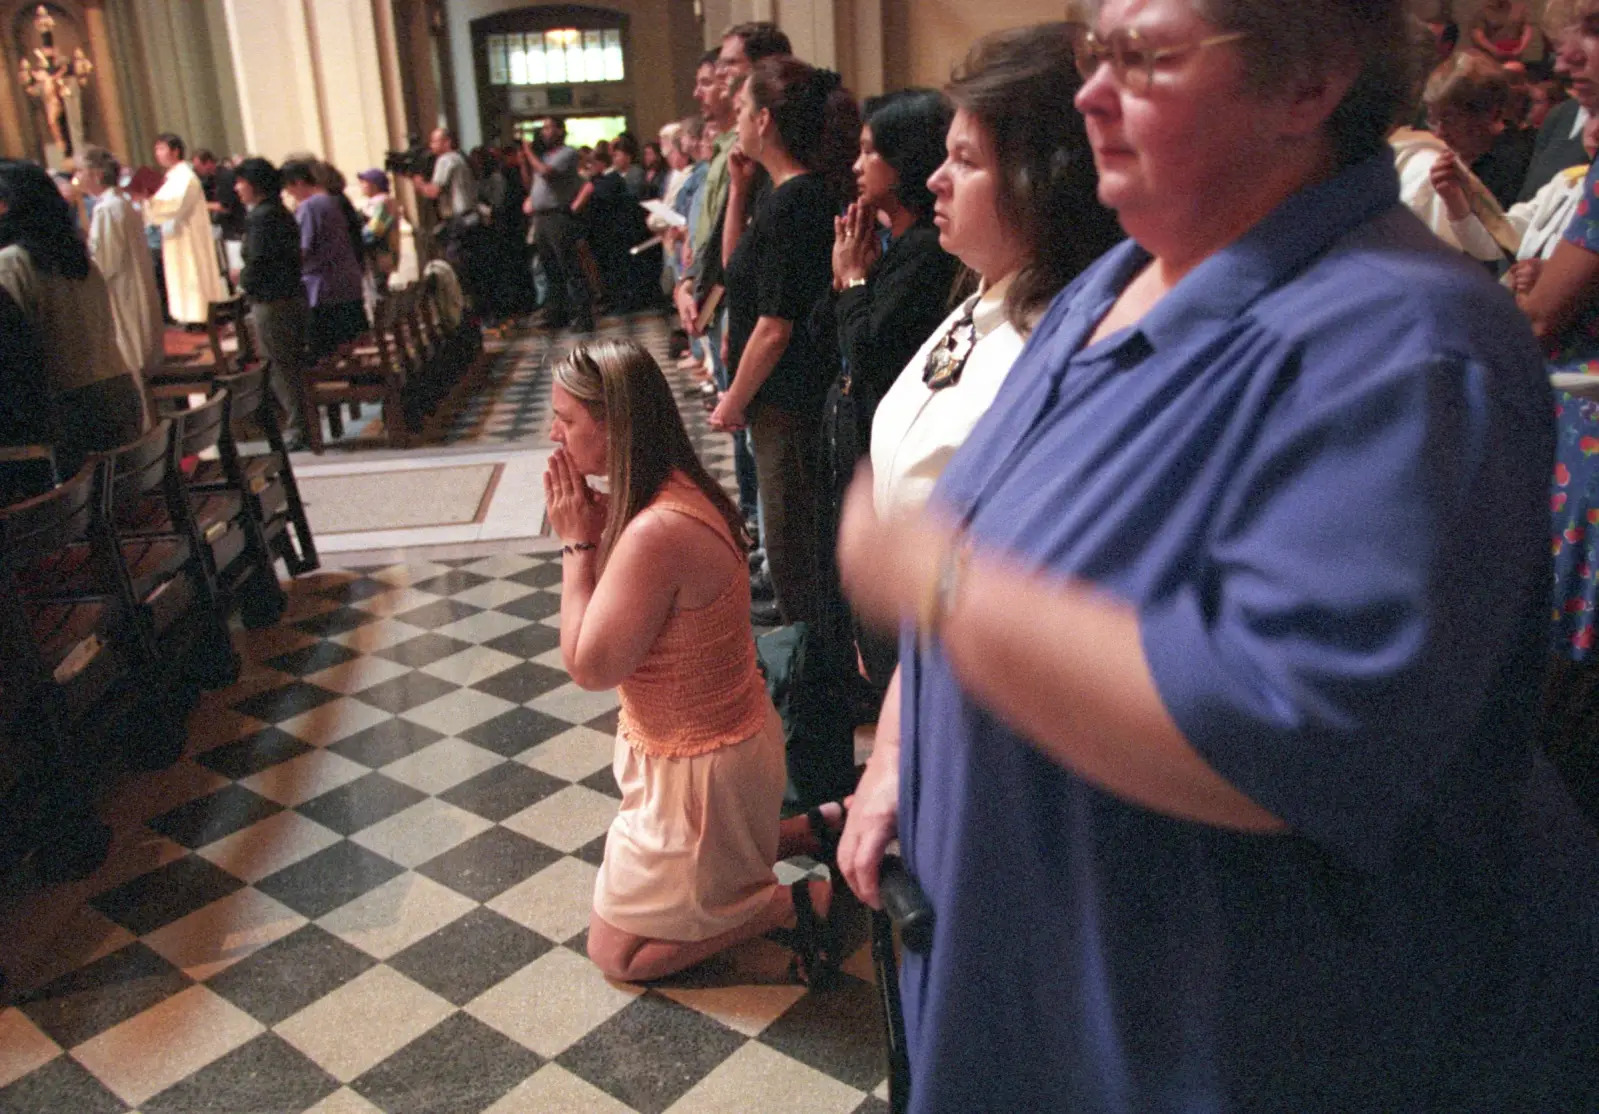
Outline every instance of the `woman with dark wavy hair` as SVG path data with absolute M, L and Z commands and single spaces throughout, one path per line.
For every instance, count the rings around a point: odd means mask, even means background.
M 64 476 L 76 471 L 87 453 L 107 450 L 136 439 L 143 427 L 144 403 L 138 383 L 118 349 L 108 287 L 73 226 L 71 211 L 48 174 L 33 163 L 0 159 L 0 283 L 40 336 L 45 358 L 41 372 L 52 400 L 57 467 Z

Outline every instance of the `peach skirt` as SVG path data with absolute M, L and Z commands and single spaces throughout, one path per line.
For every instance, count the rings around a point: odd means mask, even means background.
M 637 752 L 618 735 L 613 770 L 624 799 L 609 830 L 604 857 L 596 882 L 594 908 L 600 918 L 621 931 L 644 938 L 686 942 L 708 939 L 738 927 L 764 909 L 777 882 L 774 873 L 781 805 L 786 783 L 785 747 L 780 719 L 773 710 L 761 732 L 744 741 L 697 757 L 678 759 L 654 757 Z

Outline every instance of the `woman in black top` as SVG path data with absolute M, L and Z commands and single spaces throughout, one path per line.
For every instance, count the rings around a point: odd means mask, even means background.
M 933 195 L 925 183 L 942 161 L 952 109 L 939 91 L 907 90 L 879 99 L 861 130 L 859 156 L 853 166 L 859 197 L 835 223 L 831 291 L 816 303 L 810 325 L 818 345 L 836 349 L 841 364 L 828 411 L 852 410 L 830 425 L 837 453 L 834 479 L 848 486 L 856 460 L 870 444 L 871 419 L 877 404 L 912 357 L 951 310 L 961 263 L 941 247 L 933 218 Z
M 729 432 L 748 426 L 753 441 L 767 553 L 779 610 L 785 622 L 816 622 L 821 616 L 816 462 L 823 405 L 835 366 L 801 322 L 832 282 L 831 255 L 834 227 L 849 181 L 848 160 L 861 123 L 853 99 L 839 85 L 838 76 L 785 55 L 758 61 L 739 94 L 738 141 L 729 162 L 729 192 L 724 229 L 728 309 L 729 365 L 737 371 L 711 418 L 712 427 Z M 756 162 L 767 171 L 772 186 L 744 229 Z
M 831 290 L 816 303 L 809 326 L 819 346 L 832 353 L 837 376 L 827 398 L 823 429 L 820 563 L 829 573 L 839 510 L 859 458 L 868 451 L 875 407 L 905 367 L 950 311 L 962 264 L 942 248 L 933 221 L 934 197 L 926 182 L 944 159 L 944 142 L 954 110 L 936 90 L 916 89 L 892 94 L 875 101 L 860 132 L 859 155 L 853 166 L 859 197 L 835 223 Z M 897 661 L 897 642 L 856 627 L 855 641 L 868 675 L 878 688 L 885 687 Z

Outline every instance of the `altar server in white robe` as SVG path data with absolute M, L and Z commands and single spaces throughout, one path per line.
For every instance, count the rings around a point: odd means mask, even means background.
M 163 357 L 163 320 L 152 260 L 146 242 L 142 217 L 117 184 L 121 168 L 113 155 L 102 148 L 89 147 L 82 153 L 79 181 L 85 192 L 95 198 L 88 239 L 90 253 L 107 281 L 119 352 L 139 381 L 159 365 Z
M 202 324 L 207 320 L 210 302 L 226 300 L 207 204 L 199 177 L 184 160 L 185 148 L 182 138 L 168 132 L 158 137 L 153 147 L 156 161 L 167 173 L 162 187 L 144 202 L 145 222 L 161 226 L 163 263 L 169 312 L 174 320 L 187 325 Z

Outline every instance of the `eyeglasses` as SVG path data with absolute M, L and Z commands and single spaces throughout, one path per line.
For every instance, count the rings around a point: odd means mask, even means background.
M 1186 53 L 1247 38 L 1248 32 L 1232 32 L 1215 35 L 1190 43 L 1161 47 L 1148 46 L 1137 29 L 1123 28 L 1112 32 L 1102 39 L 1092 31 L 1079 32 L 1073 44 L 1077 69 L 1085 79 L 1091 78 L 1103 63 L 1110 63 L 1115 80 L 1130 92 L 1141 96 L 1152 86 L 1156 63 Z

